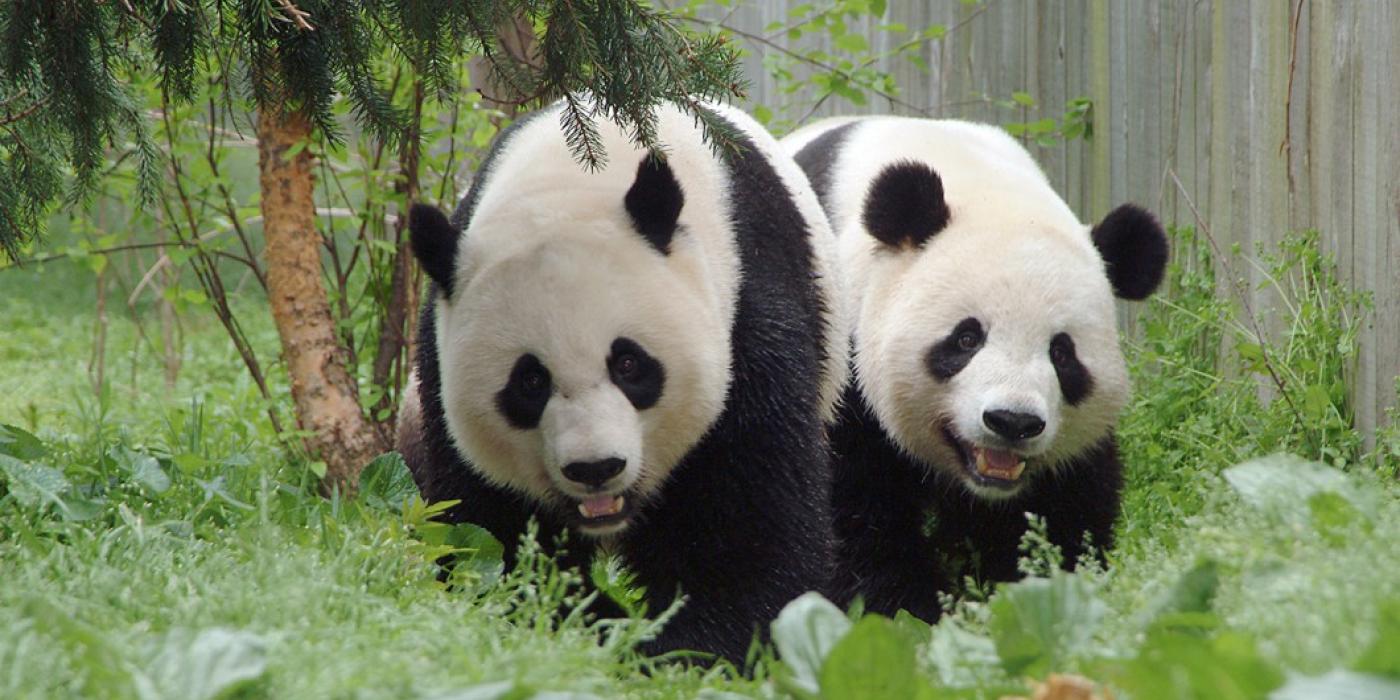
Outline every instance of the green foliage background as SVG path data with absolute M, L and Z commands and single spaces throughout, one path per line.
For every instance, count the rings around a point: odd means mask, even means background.
M 239 60 L 234 52 L 195 54 L 172 29 L 156 47 L 191 69 L 89 85 L 113 116 L 91 142 L 48 143 L 51 152 L 4 149 L 3 178 L 22 179 L 50 200 L 77 182 L 91 199 L 56 216 L 51 240 L 18 248 L 33 263 L 0 271 L 0 609 L 0 698 L 141 698 L 424 697 L 435 698 L 999 698 L 1059 672 L 1078 672 L 1133 698 L 1397 697 L 1400 684 L 1400 415 L 1368 441 L 1354 430 L 1345 385 L 1370 300 L 1340 286 L 1313 233 L 1298 234 L 1277 250 L 1231 252 L 1258 256 L 1288 312 L 1268 337 L 1239 306 L 1202 234 L 1177 229 L 1169 280 L 1125 339 L 1137 389 L 1119 430 L 1129 483 L 1110 566 L 1059 574 L 1042 536 L 1027 538 L 1024 583 L 968 594 L 933 628 L 906 616 L 890 620 L 837 609 L 816 596 L 797 600 L 774 625 L 773 647 L 756 647 L 745 667 L 689 668 L 642 659 L 630 649 L 655 628 L 643 619 L 603 622 L 553 616 L 586 574 L 630 610 L 637 599 L 626 571 L 604 565 L 591 572 L 559 571 L 547 557 L 527 556 L 515 572 L 502 571 L 499 544 L 477 529 L 436 524 L 393 454 L 366 469 L 358 502 L 325 501 L 315 491 L 319 467 L 272 432 L 267 413 L 287 401 L 286 377 L 276 360 L 266 362 L 266 398 L 231 345 L 201 276 L 214 269 L 230 281 L 229 309 L 249 347 L 271 359 L 279 346 L 261 292 L 238 258 L 255 256 L 260 233 L 235 229 L 258 211 L 249 123 L 253 93 L 222 79 Z M 375 73 L 326 103 L 316 148 L 330 290 L 350 349 L 370 348 L 387 303 L 396 211 L 402 207 L 392 134 L 371 126 L 411 113 L 413 76 L 448 92 L 422 102 L 424 190 L 449 204 L 506 116 L 473 94 L 449 92 L 467 82 L 466 55 L 441 63 L 414 62 L 424 46 L 406 45 L 364 57 Z M 715 22 L 712 2 L 680 5 L 681 23 L 712 43 L 764 52 L 763 67 L 787 87 L 790 102 L 748 106 L 776 131 L 792 127 L 825 101 L 900 103 L 897 83 L 877 67 L 890 58 L 917 61 L 917 45 L 940 38 L 947 28 L 877 26 L 904 38 L 887 56 L 847 24 L 885 11 L 879 0 L 803 5 L 757 40 Z M 1041 146 L 1092 136 L 1093 104 L 1073 99 L 1060 116 L 1004 126 Z M 172 271 L 150 294 L 104 287 L 106 275 L 135 279 L 157 262 L 151 236 L 173 228 L 177 240 L 161 239 Z M 0 186 L 0 207 L 36 221 L 50 210 Z M 450 551 L 463 555 L 447 591 L 433 562 Z M 44 82 L 14 71 L 0 102 Z M 365 385 L 365 410 L 380 411 L 394 388 Z M 38 145 L 48 124 L 23 122 L 20 138 Z M 1036 98 L 1017 92 L 1002 101 L 1017 115 Z M 150 160 L 182 168 L 173 178 L 151 177 Z M 802 48 L 811 35 L 832 38 L 833 52 Z M 123 31 L 115 2 L 92 5 Z M 155 327 L 161 313 L 173 319 L 169 338 Z M 100 166 L 106 176 L 83 185 L 82 174 Z M 10 52 L 12 66 L 45 58 Z
M 1247 338 L 1246 327 L 1213 288 L 1204 243 L 1182 230 L 1165 295 L 1149 303 L 1140 337 L 1128 339 L 1137 395 L 1121 427 L 1129 480 L 1118 546 L 1107 569 L 1054 574 L 1034 536 L 1027 544 L 1029 580 L 955 603 L 934 628 L 910 619 L 851 618 L 818 598 L 798 601 L 775 626 L 775 643 L 787 662 L 775 663 L 772 649 L 756 649 L 748 669 L 660 667 L 629 650 L 652 626 L 644 620 L 597 623 L 573 616 L 557 624 L 547 612 L 573 597 L 580 572 L 559 572 L 546 557 L 531 557 L 515 572 L 501 573 L 497 546 L 481 533 L 433 524 L 394 456 L 367 469 L 360 502 L 328 502 L 315 495 L 310 465 L 285 455 L 254 407 L 256 392 L 213 321 L 191 317 L 185 370 L 172 392 L 151 392 L 162 370 L 128 321 L 113 320 L 109 342 L 126 366 L 95 396 L 82 366 L 91 344 L 91 276 L 66 261 L 0 275 L 0 314 L 13 321 L 0 344 L 1 396 L 0 503 L 0 697 L 535 697 L 758 697 L 997 697 L 1053 672 L 1078 672 L 1136 698 L 1308 696 L 1347 689 L 1380 699 L 1400 686 L 1400 493 L 1392 478 L 1400 461 L 1400 430 L 1383 431 L 1371 453 L 1345 425 L 1346 404 L 1330 400 L 1300 421 L 1286 403 L 1261 391 L 1254 350 L 1221 356 L 1222 340 Z M 1298 332 L 1261 350 L 1290 360 L 1300 397 L 1333 384 L 1338 366 L 1304 360 L 1345 355 L 1365 302 L 1339 288 L 1309 235 L 1272 254 L 1279 280 L 1309 280 L 1317 292 L 1297 303 Z M 447 593 L 430 563 L 448 550 L 470 553 Z M 252 326 L 254 343 L 275 344 L 271 328 Z M 616 595 L 627 596 L 625 575 L 610 575 Z M 42 296 L 50 312 L 25 314 Z

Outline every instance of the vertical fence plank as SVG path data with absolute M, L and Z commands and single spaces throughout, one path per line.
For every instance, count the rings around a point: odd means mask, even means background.
M 1351 380 L 1358 427 L 1370 433 L 1395 399 L 1392 383 L 1400 368 L 1400 88 L 1400 6 L 1390 0 L 1304 1 L 1295 48 L 1289 25 L 1298 0 L 1068 0 L 1052 3 L 997 2 L 969 5 L 952 0 L 917 3 L 890 3 L 890 17 L 916 31 L 936 22 L 950 28 L 947 38 L 921 46 L 927 74 L 897 57 L 884 68 L 897 74 L 904 100 L 940 116 L 1003 123 L 1061 116 L 1068 99 L 1084 96 L 1094 101 L 1094 139 L 1032 149 L 1069 205 L 1086 220 L 1094 220 L 1122 201 L 1135 201 L 1158 210 L 1168 223 L 1196 224 L 1187 199 L 1198 208 L 1227 254 L 1235 242 L 1247 256 L 1272 246 L 1292 229 L 1319 228 L 1325 252 L 1335 255 L 1344 282 L 1375 293 L 1375 311 L 1361 338 L 1362 352 Z M 730 23 L 758 34 L 773 21 L 784 21 L 797 0 L 749 3 L 730 16 Z M 1281 322 L 1267 310 L 1279 300 L 1251 261 L 1236 258 L 1230 265 L 1249 287 L 1250 304 L 1270 325 Z M 749 46 L 755 52 L 745 63 L 753 82 L 752 101 L 776 107 L 793 102 L 762 69 L 763 46 Z M 863 109 L 832 97 L 817 115 L 910 111 L 875 98 Z M 874 46 L 893 47 L 902 39 L 876 31 L 876 23 L 852 23 L 852 30 L 865 32 Z M 993 103 L 1025 90 L 1038 101 L 1033 109 L 1007 109 Z M 831 49 L 827 39 L 808 36 L 802 46 Z M 1236 295 L 1223 278 L 1221 294 Z M 1182 187 L 1163 175 L 1170 167 Z

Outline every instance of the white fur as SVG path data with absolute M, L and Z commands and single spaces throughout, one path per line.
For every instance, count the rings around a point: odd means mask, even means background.
M 599 172 L 589 172 L 576 162 L 562 136 L 558 104 L 515 131 L 496 158 L 458 251 L 453 297 L 436 307 L 437 338 L 447 429 L 457 447 L 489 481 L 541 500 L 568 504 L 589 492 L 561 474 L 565 464 L 620 456 L 627 462 L 624 471 L 604 485 L 604 492 L 645 499 L 656 494 L 675 465 L 695 446 L 723 411 L 730 382 L 731 336 L 741 272 L 737 245 L 732 233 L 728 174 L 689 115 L 674 107 L 661 108 L 658 133 L 685 199 L 669 255 L 662 255 L 635 231 L 623 202 L 645 154 L 611 122 L 597 120 L 608 162 Z M 760 126 L 737 110 L 711 105 L 769 155 L 809 221 L 822 292 L 830 310 L 828 345 L 843 349 L 847 333 L 831 266 L 832 236 L 804 177 Z M 553 391 L 537 430 L 511 428 L 495 403 L 518 356 L 534 353 L 552 374 Z M 660 361 L 666 374 L 658 404 L 638 412 L 609 378 L 606 362 L 613 340 L 627 336 Z M 838 351 L 823 380 L 824 395 L 832 404 L 845 372 L 845 352 Z M 617 528 L 598 528 L 590 535 L 608 535 Z
M 854 313 L 855 377 L 880 422 L 903 450 L 925 463 L 962 477 L 961 459 L 942 433 L 946 423 L 962 441 L 1000 447 L 998 439 L 983 426 L 982 413 L 993 408 L 1038 413 L 1047 423 L 1043 434 L 1016 450 L 1027 460 L 1028 472 L 1074 458 L 1109 433 L 1127 397 L 1129 384 L 1117 337 L 1113 297 L 1103 262 L 1089 238 L 1088 229 L 1053 190 L 1027 151 L 998 128 L 973 123 L 885 117 L 864 119 L 848 134 L 835 168 L 830 195 L 841 264 Z M 864 230 L 861 214 L 870 183 L 885 166 L 905 159 L 928 163 L 940 176 L 951 213 L 949 225 L 919 249 L 889 250 Z M 963 370 L 946 382 L 936 381 L 925 366 L 928 351 L 966 317 L 978 318 L 987 334 L 986 344 Z M 1093 377 L 1093 392 L 1076 408 L 1065 403 L 1049 355 L 1050 338 L 1061 331 L 1071 334 L 1079 358 Z M 791 153 L 844 120 L 838 123 L 822 122 L 794 134 L 782 143 Z M 989 498 L 1005 497 L 1008 492 L 983 488 L 964 480 L 969 489 Z

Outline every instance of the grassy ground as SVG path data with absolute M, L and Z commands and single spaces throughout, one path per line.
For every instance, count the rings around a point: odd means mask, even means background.
M 460 591 L 443 592 L 429 564 L 444 533 L 427 525 L 422 507 L 398 508 L 391 462 L 368 503 L 329 503 L 313 495 L 307 465 L 274 443 L 252 385 L 210 313 L 185 313 L 184 366 L 176 386 L 166 388 L 155 355 L 116 303 L 108 333 L 107 391 L 95 395 L 87 369 L 93 341 L 92 285 L 86 273 L 64 264 L 0 274 L 0 423 L 15 426 L 0 437 L 0 698 L 405 697 L 605 697 L 994 697 L 1057 671 L 1081 672 L 1133 697 L 1320 697 L 1346 689 L 1365 697 L 1397 697 L 1400 687 L 1400 496 L 1394 478 L 1400 459 L 1400 431 L 1382 430 L 1372 451 L 1346 425 L 1344 392 L 1337 391 L 1351 322 L 1338 310 L 1356 302 L 1331 282 L 1305 242 L 1280 252 L 1279 270 L 1314 273 L 1315 287 L 1295 308 L 1296 330 L 1277 343 L 1220 359 L 1243 325 L 1220 300 L 1198 245 L 1181 238 L 1170 293 L 1153 303 L 1130 350 L 1138 388 L 1121 430 L 1129 480 L 1118 548 L 1108 569 L 1049 574 L 1055 555 L 1029 541 L 1026 568 L 1041 575 L 981 600 L 963 600 L 937 627 L 865 617 L 854 625 L 816 600 L 793 606 L 776 632 L 786 665 L 758 652 L 748 674 L 652 665 L 627 649 L 650 629 L 645 620 L 595 625 L 574 618 L 555 625 L 546 614 L 567 597 L 570 577 L 540 558 L 499 580 L 486 557 Z M 240 302 L 255 342 L 272 358 L 277 343 L 253 298 Z M 1270 366 L 1286 375 L 1291 402 L 1262 399 L 1258 380 Z

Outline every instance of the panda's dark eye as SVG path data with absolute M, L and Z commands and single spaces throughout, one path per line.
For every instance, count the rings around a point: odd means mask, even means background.
M 957 345 L 959 349 L 965 352 L 971 352 L 979 347 L 981 340 L 980 333 L 971 330 L 967 330 L 958 334 L 957 339 Z
M 537 396 L 548 389 L 549 381 L 547 377 L 541 372 L 530 372 L 521 377 L 520 382 L 520 388 L 523 393 L 530 396 Z
M 656 404 L 661 395 L 665 380 L 665 370 L 659 360 L 651 355 L 637 342 L 625 337 L 614 339 L 607 362 L 611 380 L 624 394 L 636 409 L 644 410 Z
M 537 426 L 552 393 L 552 378 L 550 372 L 535 355 L 526 353 L 518 358 L 505 385 L 496 395 L 497 408 L 512 426 L 521 429 L 531 429 Z
M 1073 346 L 1071 341 L 1066 334 L 1059 334 L 1051 341 L 1049 354 L 1052 362 L 1056 367 L 1064 367 L 1070 363 L 1074 358 Z
M 987 337 L 982 324 L 973 316 L 961 320 L 950 333 L 931 347 L 925 359 L 927 369 L 938 380 L 948 380 L 967 366 L 984 345 Z
M 1062 393 L 1067 403 L 1071 405 L 1077 405 L 1090 395 L 1094 386 L 1093 378 L 1087 367 L 1078 358 L 1074 341 L 1068 333 L 1061 332 L 1055 335 L 1050 342 L 1049 354 L 1061 387 Z
M 628 354 L 621 356 L 614 361 L 614 366 L 616 374 L 621 378 L 631 380 L 635 380 L 640 372 L 640 364 L 635 356 Z

